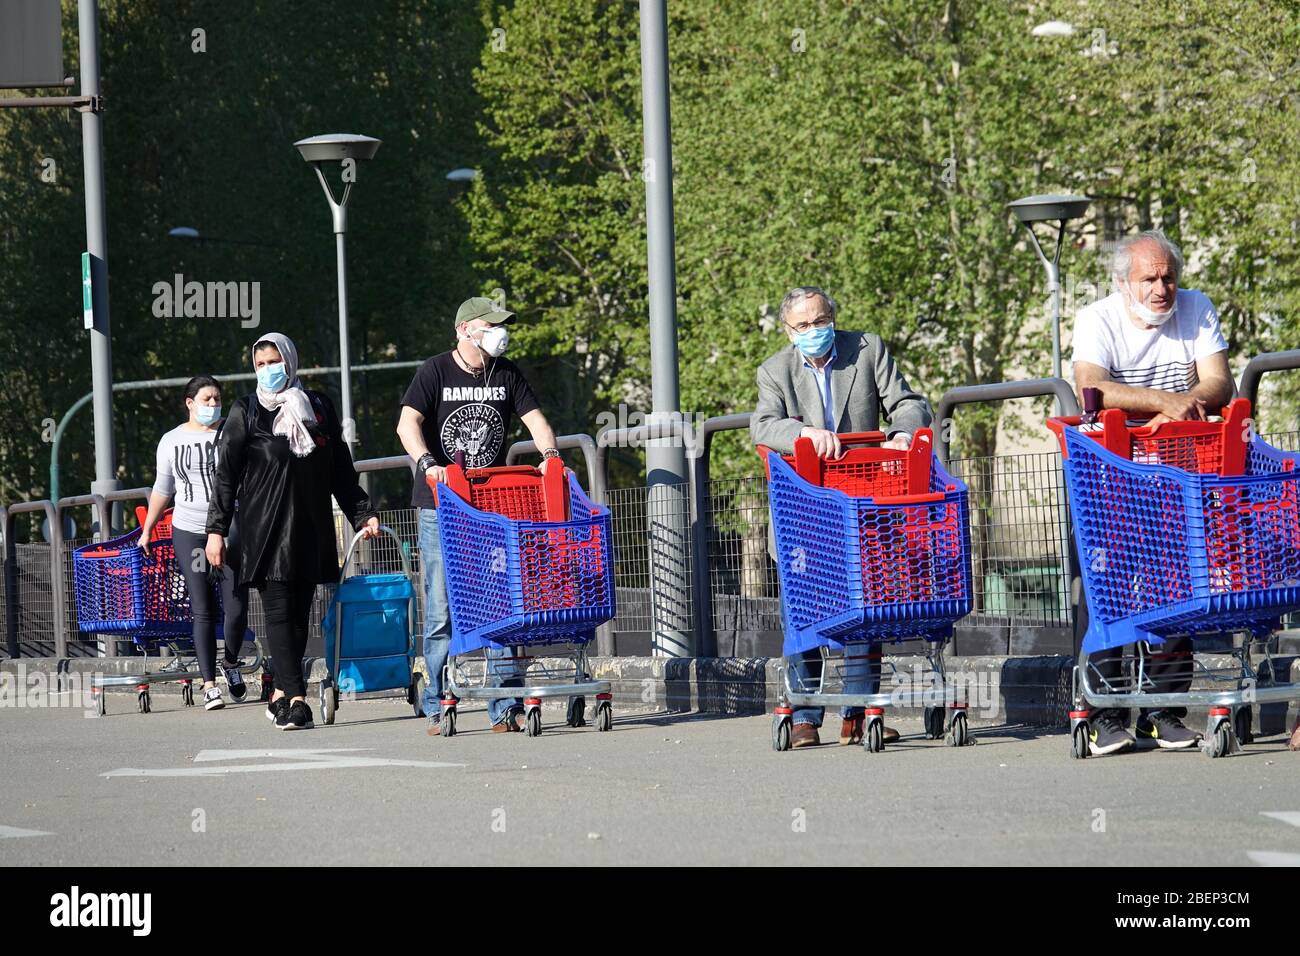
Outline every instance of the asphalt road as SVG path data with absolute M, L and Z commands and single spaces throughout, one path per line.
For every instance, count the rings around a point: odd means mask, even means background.
M 456 739 L 429 738 L 400 700 L 344 703 L 336 726 L 295 733 L 278 732 L 252 702 L 213 713 L 183 706 L 176 695 L 155 695 L 152 714 L 132 713 L 133 697 L 113 694 L 108 717 L 88 720 L 80 709 L 0 708 L 0 864 L 12 865 L 383 864 L 634 864 L 1195 865 L 1300 864 L 1300 755 L 1286 752 L 1284 736 L 1265 739 L 1237 756 L 1212 761 L 1198 752 L 1148 752 L 1073 762 L 1067 735 L 1024 728 L 977 728 L 977 745 L 955 750 L 921 738 L 919 721 L 890 720 L 906 737 L 881 755 L 833 746 L 780 754 L 769 747 L 769 718 L 618 716 L 610 733 L 550 725 L 540 737 L 490 734 L 481 708 L 465 712 Z M 830 718 L 827 737 L 838 733 L 838 720 Z

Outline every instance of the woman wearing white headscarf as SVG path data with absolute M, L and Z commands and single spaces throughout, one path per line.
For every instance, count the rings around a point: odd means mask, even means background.
M 261 596 L 267 637 L 274 663 L 275 692 L 267 712 L 279 729 L 293 730 L 313 727 L 302 667 L 315 585 L 335 581 L 339 572 L 331 496 L 352 524 L 368 537 L 378 534 L 378 519 L 359 481 L 335 409 L 326 394 L 305 390 L 297 377 L 298 357 L 293 341 L 278 332 L 261 336 L 253 346 L 253 363 L 258 382 L 255 393 L 239 400 L 230 411 L 219 440 L 216 481 L 207 516 L 207 558 L 215 568 L 225 561 L 225 540 L 239 499 L 241 582 L 257 588 Z

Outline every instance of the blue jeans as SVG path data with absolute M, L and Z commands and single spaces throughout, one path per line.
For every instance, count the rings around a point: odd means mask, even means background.
M 420 508 L 419 513 L 419 545 L 421 554 L 425 603 L 424 612 L 423 651 L 428 679 L 422 698 L 422 708 L 427 718 L 440 715 L 444 670 L 447 661 L 451 634 L 451 622 L 445 572 L 439 534 L 437 512 L 431 508 Z M 519 686 L 522 682 L 514 676 L 514 664 L 497 664 L 491 659 L 512 656 L 513 650 L 502 647 L 489 647 L 486 651 L 489 686 Z M 522 699 L 489 701 L 488 712 L 492 724 L 500 723 L 514 706 L 522 707 Z
M 811 649 L 797 656 L 786 657 L 785 662 L 790 675 L 790 683 L 795 691 L 812 692 L 817 691 L 823 668 L 823 660 L 819 649 Z M 843 665 L 843 694 L 873 694 L 878 692 L 880 677 L 880 659 L 866 660 L 844 660 Z M 798 707 L 792 716 L 792 723 L 809 723 L 818 728 L 823 724 L 824 707 Z M 881 645 L 877 644 L 848 645 L 847 656 L 852 657 L 862 654 L 881 654 Z M 863 707 L 843 707 L 841 711 L 841 718 L 862 717 Z

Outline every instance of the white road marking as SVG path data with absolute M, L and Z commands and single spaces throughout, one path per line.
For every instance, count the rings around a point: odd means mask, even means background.
M 1267 817 L 1278 820 L 1296 827 L 1300 827 L 1300 811 L 1286 811 L 1282 812 L 1261 812 L 1261 815 Z
M 121 768 L 100 774 L 104 777 L 169 777 L 218 776 L 235 773 L 277 772 L 282 771 L 386 767 L 411 767 L 432 769 L 464 767 L 463 764 L 434 761 L 421 761 L 359 756 L 337 756 L 341 754 L 356 754 L 369 748 L 274 749 L 260 749 L 238 750 L 201 750 L 194 758 L 194 763 L 263 758 L 271 758 L 281 762 L 222 766 L 170 768 L 166 769 Z
M 7 838 L 22 838 L 48 836 L 54 834 L 42 831 L 29 830 L 10 826 L 0 825 L 0 839 Z

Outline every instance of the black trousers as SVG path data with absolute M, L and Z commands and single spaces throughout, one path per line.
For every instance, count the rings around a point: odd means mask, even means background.
M 316 587 L 315 583 L 296 581 L 264 581 L 258 587 L 263 607 L 267 642 L 275 665 L 273 669 L 275 687 L 289 697 L 306 697 L 306 684 L 303 672 L 303 656 L 307 645 L 311 609 Z
M 193 641 L 202 679 L 206 682 L 214 681 L 216 670 L 216 606 L 215 589 L 220 588 L 223 610 L 223 624 L 226 663 L 231 664 L 238 659 L 247 627 L 248 607 L 248 588 L 237 584 L 239 572 L 239 550 L 237 525 L 232 523 L 227 539 L 227 567 L 209 568 L 205 553 L 207 536 L 172 527 L 172 537 L 176 564 L 185 580 L 193 617 Z

